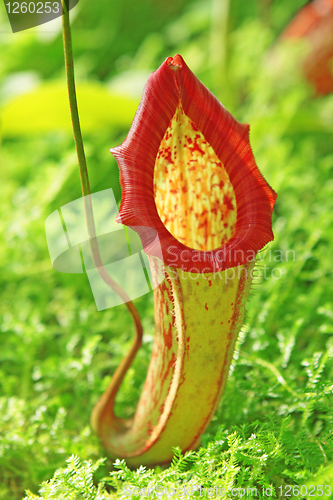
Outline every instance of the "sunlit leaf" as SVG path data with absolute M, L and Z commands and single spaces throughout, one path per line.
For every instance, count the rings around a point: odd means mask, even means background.
M 59 130 L 71 131 L 71 123 L 68 102 L 67 90 L 64 81 L 53 81 L 43 84 L 31 92 L 18 96 L 3 106 L 0 111 L 1 131 L 2 136 L 16 136 L 47 132 Z M 85 82 L 77 85 L 78 103 L 82 129 L 84 133 L 96 131 L 108 127 L 127 127 L 131 122 L 135 113 L 138 103 L 136 99 L 109 92 L 105 86 L 96 82 Z

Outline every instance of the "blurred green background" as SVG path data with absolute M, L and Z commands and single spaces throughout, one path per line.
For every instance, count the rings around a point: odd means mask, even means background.
M 121 196 L 117 165 L 108 150 L 123 141 L 132 121 L 146 78 L 168 57 L 180 52 L 189 66 L 237 119 L 251 125 L 251 142 L 259 168 L 278 195 L 273 221 L 275 238 L 268 251 L 261 254 L 258 268 L 261 274 L 247 308 L 247 321 L 240 337 L 234 364 L 221 406 L 203 438 L 204 453 L 186 468 L 193 477 L 204 477 L 208 485 L 228 483 L 228 487 L 297 484 L 333 484 L 332 384 L 333 330 L 332 243 L 333 228 L 333 95 L 312 99 L 313 91 L 302 79 L 299 64 L 302 45 L 281 47 L 278 57 L 272 48 L 281 32 L 305 1 L 301 0 L 177 0 L 98 1 L 81 0 L 71 14 L 78 97 L 92 193 L 112 187 L 118 202 Z M 95 460 L 106 455 L 89 426 L 90 413 L 132 340 L 132 324 L 123 305 L 98 313 L 86 275 L 65 275 L 52 270 L 44 229 L 45 220 L 54 210 L 82 195 L 72 135 L 65 82 L 60 20 L 12 35 L 4 6 L 0 3 L 0 186 L 1 192 L 0 295 L 0 499 L 22 499 L 27 488 L 37 494 L 40 483 L 51 478 L 72 453 L 83 459 Z M 119 415 L 132 415 L 147 369 L 154 330 L 152 294 L 136 300 L 145 327 L 144 344 L 126 378 L 116 403 Z M 41 491 L 42 498 L 98 498 L 91 483 L 86 493 L 78 479 L 76 491 L 63 479 L 54 495 Z M 113 468 L 109 459 L 96 472 L 96 482 Z M 177 466 L 172 480 L 180 480 L 182 468 Z M 122 476 L 136 484 L 129 470 Z

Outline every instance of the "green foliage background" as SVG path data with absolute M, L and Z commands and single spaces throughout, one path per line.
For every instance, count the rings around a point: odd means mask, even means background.
M 333 485 L 333 295 L 331 258 L 333 245 L 333 95 L 312 100 L 312 91 L 295 70 L 302 46 L 282 48 L 277 57 L 271 47 L 287 22 L 304 2 L 300 0 L 235 0 L 228 6 L 227 0 L 191 1 L 116 0 L 93 2 L 81 0 L 73 13 L 72 25 L 80 107 L 92 192 L 112 187 L 118 201 L 121 195 L 116 164 L 108 150 L 123 140 L 130 125 L 147 75 L 168 56 L 181 53 L 190 67 L 239 120 L 251 124 L 251 142 L 259 168 L 279 195 L 274 215 L 275 242 L 259 256 L 258 268 L 261 274 L 247 308 L 247 320 L 239 339 L 234 364 L 220 408 L 204 435 L 201 448 L 184 458 L 177 450 L 172 466 L 165 469 L 129 471 L 123 462 L 99 459 L 106 456 L 89 427 L 90 413 L 132 340 L 132 325 L 123 305 L 98 313 L 86 275 L 65 275 L 52 270 L 46 243 L 44 224 L 48 215 L 61 206 L 81 196 L 64 81 L 62 43 L 59 28 L 46 26 L 11 35 L 3 4 L 0 4 L 0 72 L 1 168 L 0 323 L 0 499 L 87 499 L 120 498 L 124 484 L 144 488 L 160 485 L 200 484 L 204 487 L 224 487 L 230 493 L 233 487 L 257 487 L 260 498 L 262 486 L 273 486 L 274 496 L 279 497 L 279 485 Z M 117 400 L 117 412 L 124 417 L 133 413 L 147 369 L 154 330 L 152 295 L 136 300 L 145 328 L 144 345 L 127 376 Z M 229 10 L 227 23 L 223 13 Z

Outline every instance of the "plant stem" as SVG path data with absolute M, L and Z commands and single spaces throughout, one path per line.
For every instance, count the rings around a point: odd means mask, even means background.
M 134 323 L 136 336 L 130 350 L 115 373 L 111 381 L 112 388 L 111 393 L 116 392 L 128 368 L 132 362 L 136 353 L 141 345 L 143 331 L 139 314 L 136 308 L 129 298 L 126 292 L 113 280 L 104 267 L 101 259 L 97 241 L 90 193 L 90 186 L 79 118 L 74 73 L 74 67 L 70 24 L 68 4 L 68 0 L 62 0 L 63 10 L 63 39 L 65 59 L 65 65 L 68 91 L 73 131 L 78 161 L 85 212 L 86 222 L 89 239 L 90 250 L 95 267 L 102 279 L 121 297 L 132 317 Z

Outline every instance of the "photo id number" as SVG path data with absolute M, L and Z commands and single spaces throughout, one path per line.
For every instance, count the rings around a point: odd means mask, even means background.
M 28 13 L 32 14 L 35 13 L 39 14 L 60 13 L 60 2 L 52 2 L 48 1 L 44 3 L 42 2 L 21 2 L 23 3 L 15 2 L 10 2 L 6 4 L 8 14 L 23 14 Z

